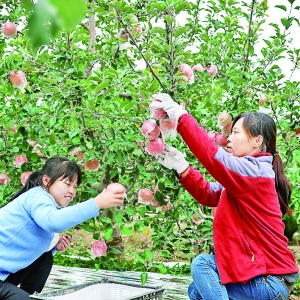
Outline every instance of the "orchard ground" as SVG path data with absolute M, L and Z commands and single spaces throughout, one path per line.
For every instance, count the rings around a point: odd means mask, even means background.
M 151 249 L 152 243 L 150 237 L 150 231 L 146 230 L 144 232 L 138 233 L 133 233 L 131 237 L 123 236 L 124 248 L 124 254 L 130 258 L 133 258 L 133 254 L 140 249 L 141 254 L 145 249 Z M 74 249 L 74 255 L 80 256 L 80 252 L 83 251 L 90 250 L 92 244 L 95 240 L 93 238 L 91 234 L 81 229 L 74 229 L 72 234 L 73 238 L 73 243 L 71 247 Z M 300 240 L 294 237 L 293 243 L 288 246 L 294 252 L 300 268 Z M 293 292 L 296 294 L 292 294 L 289 299 L 292 300 L 300 300 L 300 290 L 299 288 Z M 182 257 L 178 256 L 177 259 L 175 255 L 175 260 L 183 262 L 184 260 Z

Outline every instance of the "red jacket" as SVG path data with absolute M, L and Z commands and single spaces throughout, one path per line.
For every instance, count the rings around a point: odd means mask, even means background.
M 187 191 L 202 205 L 214 207 L 218 206 L 213 226 L 213 232 L 216 260 L 222 284 L 240 282 L 245 283 L 252 278 L 263 274 L 281 275 L 295 273 L 298 269 L 294 255 L 288 248 L 288 240 L 284 235 L 284 226 L 277 193 L 275 187 L 274 172 L 272 168 L 272 156 L 267 153 L 259 154 L 254 156 L 236 157 L 217 146 L 214 140 L 208 136 L 207 132 L 187 113 L 180 118 L 177 129 L 187 145 L 193 153 L 217 182 L 211 183 L 205 180 L 200 173 L 191 167 L 189 172 L 184 178 L 180 178 L 180 181 Z

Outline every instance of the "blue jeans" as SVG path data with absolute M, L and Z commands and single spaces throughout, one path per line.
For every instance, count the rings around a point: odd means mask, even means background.
M 217 266 L 214 255 L 207 254 L 203 254 L 196 257 L 193 261 L 191 266 L 191 270 L 193 281 L 188 288 L 188 293 L 190 300 L 253 300 L 284 300 L 288 298 L 289 294 L 288 289 L 282 281 L 275 276 L 269 275 L 267 279 L 262 276 L 258 276 L 249 280 L 246 284 L 236 283 L 221 284 Z

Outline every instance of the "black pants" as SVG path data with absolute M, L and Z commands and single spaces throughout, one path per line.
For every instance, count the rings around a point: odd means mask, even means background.
M 0 300 L 29 300 L 31 295 L 35 292 L 41 292 L 46 282 L 52 268 L 53 262 L 53 256 L 51 251 L 43 254 L 39 258 L 26 268 L 22 269 L 15 273 L 11 273 L 4 282 L 0 280 Z M 20 288 L 17 286 L 20 285 Z

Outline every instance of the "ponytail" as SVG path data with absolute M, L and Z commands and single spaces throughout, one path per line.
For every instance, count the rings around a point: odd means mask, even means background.
M 42 178 L 44 174 L 43 174 L 42 170 L 38 170 L 34 172 L 30 174 L 30 175 L 26 181 L 25 185 L 8 201 L 10 202 L 12 201 L 20 195 L 26 192 L 30 189 L 37 186 L 42 186 Z
M 277 151 L 273 156 L 273 164 L 272 162 L 274 173 L 275 171 L 275 186 L 279 201 L 282 214 L 284 215 L 286 214 L 293 215 L 293 211 L 289 206 L 291 195 L 291 187 L 289 182 L 285 174 L 282 161 L 280 156 L 279 155 Z

